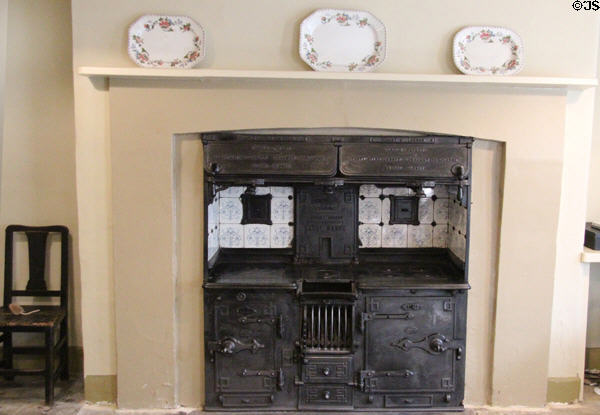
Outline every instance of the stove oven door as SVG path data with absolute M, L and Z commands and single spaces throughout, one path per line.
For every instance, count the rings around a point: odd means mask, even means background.
M 440 407 L 460 404 L 462 397 L 462 390 L 455 391 L 455 385 L 460 385 L 464 370 L 464 344 L 463 323 L 457 320 L 458 310 L 466 304 L 464 295 L 458 297 L 442 292 L 424 292 L 409 296 L 369 296 L 365 298 L 365 311 L 362 315 L 361 324 L 364 336 L 364 365 L 359 377 L 359 389 L 368 395 L 367 406 L 390 407 Z
M 224 293 L 214 298 L 213 319 L 215 340 L 206 343 L 214 366 L 214 386 L 220 406 L 234 408 L 271 406 L 276 404 L 276 393 L 284 388 L 284 371 L 277 358 L 278 345 L 282 336 L 283 324 L 280 307 L 269 294 L 247 293 Z

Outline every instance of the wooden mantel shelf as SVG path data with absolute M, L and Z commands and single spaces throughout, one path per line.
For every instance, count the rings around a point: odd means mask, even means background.
M 446 85 L 450 86 L 471 85 L 530 88 L 586 89 L 598 86 L 598 80 L 594 78 L 567 78 L 545 77 L 503 76 L 480 76 L 449 74 L 440 75 L 424 74 L 370 73 L 348 73 L 305 71 L 236 70 L 220 69 L 163 69 L 128 67 L 93 67 L 85 66 L 78 69 L 79 75 L 90 77 L 143 79 L 199 80 L 212 79 L 255 79 L 278 80 L 308 80 L 357 81 L 384 82 L 425 86 L 437 86 Z

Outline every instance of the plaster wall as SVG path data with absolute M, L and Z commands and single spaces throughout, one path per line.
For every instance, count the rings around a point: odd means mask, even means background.
M 568 378 L 580 380 L 584 378 L 585 358 L 580 352 L 585 349 L 585 335 L 587 323 L 587 305 L 585 300 L 588 296 L 589 282 L 589 264 L 577 262 L 583 248 L 583 231 L 585 223 L 587 198 L 586 189 L 589 171 L 589 156 L 592 140 L 592 126 L 595 91 L 590 89 L 576 96 L 570 93 L 566 96 L 568 105 L 573 110 L 566 113 L 565 128 L 564 159 L 559 221 L 559 230 L 556 237 L 557 249 L 554 294 L 552 312 L 552 336 L 549 365 L 549 378 Z M 583 387 L 579 387 L 579 398 L 583 399 Z M 560 399 L 549 392 L 549 400 Z
M 6 72 L 6 64 L 7 28 L 8 6 L 8 0 L 0 0 L 0 156 L 2 153 L 2 146 L 4 134 L 4 106 L 5 94 Z M 1 156 L 0 159 L 0 184 L 2 179 L 1 172 Z
M 600 223 L 600 134 L 600 105 L 597 104 L 594 109 L 593 128 L 593 136 L 591 150 L 591 154 L 590 175 L 588 189 L 587 220 Z M 587 335 L 587 342 L 586 347 L 591 348 L 600 349 L 600 264 L 590 264 L 590 272 Z M 596 103 L 600 103 L 600 90 L 596 90 Z M 598 69 L 598 74 L 600 74 L 600 65 Z
M 70 331 L 70 345 L 81 346 L 81 289 L 79 279 L 75 174 L 75 140 L 73 106 L 71 22 L 70 2 L 62 0 L 13 0 L 0 2 L 0 102 L 4 104 L 0 117 L 2 129 L 0 188 L 0 263 L 4 264 L 4 228 L 10 224 L 41 225 L 65 224 L 71 230 Z M 15 264 L 16 284 L 23 289 L 27 279 L 27 254 L 23 237 L 16 240 Z M 50 262 L 51 266 L 49 288 L 58 288 L 60 261 L 58 239 L 53 237 Z M 19 302 L 25 305 L 29 299 L 21 298 Z
M 388 56 L 380 71 L 407 73 L 454 73 L 450 52 L 452 35 L 464 25 L 484 23 L 507 26 L 520 33 L 525 42 L 527 61 L 522 75 L 573 76 L 595 76 L 598 29 L 598 17 L 591 13 L 575 13 L 568 3 L 550 3 L 539 0 L 526 2 L 458 1 L 442 7 L 439 2 L 335 1 L 326 5 L 316 1 L 283 4 L 270 0 L 247 2 L 242 6 L 237 2 L 181 1 L 165 10 L 164 3 L 157 0 L 132 2 L 88 0 L 73 0 L 73 63 L 75 67 L 86 65 L 109 66 L 134 66 L 126 54 L 126 32 L 128 24 L 144 13 L 186 14 L 198 20 L 207 31 L 207 57 L 200 67 L 240 69 L 307 69 L 297 55 L 298 23 L 314 9 L 322 6 L 368 9 L 383 20 L 388 30 Z M 85 329 L 86 375 L 116 374 L 113 272 L 113 241 L 111 205 L 118 206 L 109 174 L 114 154 L 110 152 L 108 104 L 117 105 L 105 82 L 75 76 L 77 147 L 81 263 L 86 275 L 83 292 Z M 407 105 L 397 107 L 397 100 L 391 99 L 395 113 L 381 113 L 374 127 L 389 125 L 398 128 L 412 128 L 466 134 L 481 133 L 480 137 L 511 141 L 510 117 L 503 113 L 494 115 L 498 94 L 490 93 L 480 98 L 470 98 L 474 108 L 455 105 L 458 100 L 423 94 L 414 97 L 419 104 L 414 108 L 429 109 L 423 95 L 457 108 L 452 116 L 445 107 L 440 109 L 434 120 L 411 110 L 412 118 L 397 115 L 407 112 Z M 512 155 L 520 174 L 540 175 L 542 170 L 554 178 L 562 173 L 563 140 L 555 135 L 557 130 L 565 134 L 565 97 L 558 98 L 552 94 L 521 108 L 523 113 L 511 121 L 531 127 L 526 135 L 541 136 L 540 126 L 555 128 L 526 150 L 537 155 L 534 161 L 513 152 L 510 144 L 506 149 L 507 155 Z M 524 192 L 521 204 L 538 204 L 541 193 L 549 208 L 536 217 L 534 231 L 549 236 L 540 245 L 529 245 L 537 250 L 526 260 L 516 246 L 500 244 L 501 255 L 517 260 L 509 267 L 500 260 L 500 273 L 537 260 L 540 265 L 531 274 L 554 280 L 554 264 L 548 266 L 547 261 L 555 258 L 557 233 L 549 235 L 556 223 L 561 195 L 539 191 L 536 196 Z M 540 350 L 516 353 L 517 360 L 533 370 L 530 376 L 576 374 L 577 363 L 562 363 L 561 331 L 551 331 L 548 317 L 548 332 L 538 339 Z M 510 346 L 494 348 L 494 403 L 540 404 L 545 387 L 535 383 L 533 399 L 523 398 L 527 376 L 518 375 L 524 382 L 513 384 L 516 374 L 499 362 L 514 356 Z M 210 107 L 214 121 L 161 131 L 169 137 L 174 133 L 237 127 L 231 119 L 231 105 L 239 105 L 236 100 L 249 100 L 248 113 L 257 116 L 264 90 L 272 88 L 268 82 L 259 82 L 240 95 L 223 97 Z M 537 310 L 550 313 L 551 304 L 580 302 L 585 286 L 556 300 L 546 281 L 539 281 L 547 290 L 532 306 L 520 295 L 499 299 L 497 315 L 507 312 L 506 319 L 497 320 L 496 332 L 510 333 L 515 322 L 509 318 L 515 301 L 526 306 L 520 312 Z M 319 123 L 323 125 L 354 125 L 362 111 L 342 111 L 341 119 L 331 118 L 327 122 L 309 117 L 307 109 L 324 98 L 314 95 L 294 101 L 291 96 L 277 102 L 295 116 L 294 123 L 303 126 Z M 163 400 L 139 393 L 134 380 L 119 379 L 119 395 L 124 397 L 123 404 L 133 406 L 172 405 L 177 400 L 174 392 L 167 392 Z M 361 93 L 357 102 L 377 102 L 382 98 L 368 93 L 375 90 L 388 97 L 380 88 L 357 87 L 348 83 L 338 83 L 335 88 L 354 94 Z M 476 113 L 477 106 L 490 108 L 472 125 L 458 125 L 459 118 Z M 169 122 L 172 112 L 167 118 L 158 108 L 155 112 L 145 112 L 142 119 L 152 125 L 158 120 Z M 486 403 L 486 392 L 470 391 L 471 403 Z M 509 225 L 522 228 L 516 209 L 507 213 Z M 516 279 L 498 288 L 512 293 L 521 289 Z M 238 124 L 247 127 L 280 126 L 285 117 L 276 122 Z M 331 94 L 328 111 L 342 102 L 342 97 Z M 553 169 L 532 170 L 538 163 L 548 159 Z M 552 146 L 559 145 L 560 151 L 547 158 L 549 136 Z M 224 91 L 238 93 L 238 82 L 230 81 Z M 478 125 L 487 121 L 498 127 L 495 133 Z M 532 285 L 536 278 L 521 273 L 522 280 Z M 195 83 L 178 83 L 175 90 L 192 87 Z M 589 97 L 578 102 L 582 108 L 590 105 Z M 164 340 L 173 349 L 179 338 Z M 143 84 L 142 89 L 161 90 L 156 86 Z M 556 99 L 561 100 L 562 110 L 555 108 Z M 505 91 L 500 96 L 512 96 L 515 92 Z M 528 239 L 523 230 L 514 234 Z M 581 339 L 582 333 L 579 327 L 574 335 Z M 161 99 L 165 97 L 151 95 L 147 99 Z M 569 255 L 570 268 L 576 261 Z M 132 149 L 129 154 L 136 158 L 136 151 Z M 299 84 L 310 90 L 311 84 Z M 573 48 L 574 44 L 590 46 Z M 549 353 L 560 358 L 549 359 Z M 536 329 L 545 330 L 542 323 Z
M 600 349 L 600 324 L 597 323 L 600 321 L 600 264 L 591 264 L 590 267 L 589 295 L 588 312 L 587 337 L 586 344 L 586 348 Z

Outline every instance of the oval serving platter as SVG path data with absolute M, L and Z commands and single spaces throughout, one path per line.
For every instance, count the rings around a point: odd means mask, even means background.
M 129 27 L 128 38 L 128 54 L 135 63 L 142 67 L 161 68 L 191 68 L 203 59 L 205 54 L 204 41 L 204 31 L 200 25 L 191 18 L 184 16 L 154 15 L 144 15 L 137 20 Z
M 519 72 L 523 67 L 523 47 L 521 39 L 518 34 L 509 29 L 501 27 L 477 26 L 463 28 L 455 35 L 453 43 L 453 56 L 456 67 L 462 72 L 469 75 L 513 75 Z
M 299 52 L 303 61 L 316 71 L 355 72 L 365 72 L 372 71 L 384 61 L 386 53 L 386 32 L 384 24 L 369 12 L 355 10 L 319 9 L 303 20 L 300 26 L 300 37 Z

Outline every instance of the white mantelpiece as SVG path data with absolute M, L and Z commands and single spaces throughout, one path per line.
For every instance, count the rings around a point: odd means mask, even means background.
M 439 85 L 466 86 L 470 85 L 527 88 L 563 88 L 577 90 L 598 86 L 598 80 L 594 78 L 525 77 L 521 76 L 483 76 L 444 74 L 440 75 L 424 74 L 413 74 L 379 73 L 375 72 L 367 73 L 347 73 L 303 71 L 234 70 L 220 69 L 171 69 L 116 67 L 80 67 L 78 73 L 83 76 L 125 79 L 202 80 L 212 79 L 289 80 L 311 80 L 315 81 L 326 80 L 353 81 L 386 82 L 419 86 L 441 86 Z

